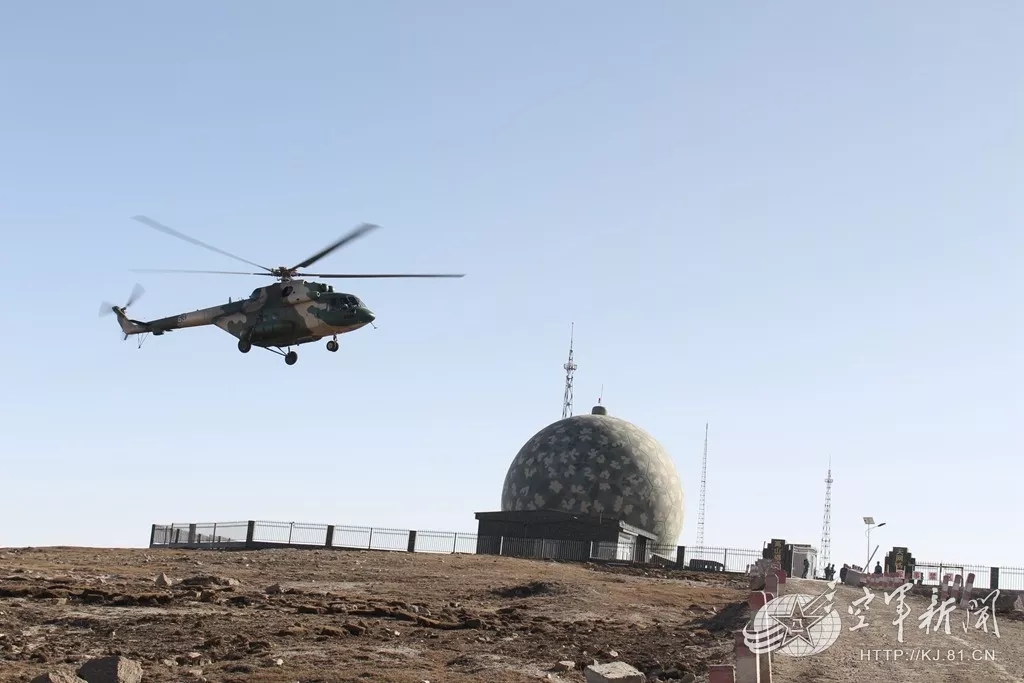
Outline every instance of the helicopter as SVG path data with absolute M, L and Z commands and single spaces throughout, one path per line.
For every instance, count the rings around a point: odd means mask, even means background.
M 213 325 L 237 338 L 240 353 L 248 353 L 253 347 L 261 348 L 283 356 L 287 365 L 294 365 L 299 357 L 292 347 L 331 337 L 325 346 L 329 352 L 339 350 L 338 336 L 373 324 L 376 316 L 357 295 L 333 290 L 333 286 L 303 278 L 340 279 L 386 278 L 462 278 L 465 274 L 349 274 L 300 272 L 341 247 L 380 227 L 375 224 L 363 223 L 320 251 L 291 267 L 269 268 L 195 239 L 145 216 L 133 216 L 135 220 L 157 230 L 257 268 L 264 272 L 185 270 L 175 269 L 141 269 L 132 272 L 194 273 L 271 276 L 279 280 L 272 284 L 256 288 L 248 298 L 149 321 L 135 320 L 127 316 L 127 310 L 145 291 L 137 284 L 126 303 L 121 306 L 104 303 L 100 310 L 101 315 L 115 314 L 126 341 L 131 335 L 143 335 L 139 341 L 149 334 L 157 336 L 179 329 Z

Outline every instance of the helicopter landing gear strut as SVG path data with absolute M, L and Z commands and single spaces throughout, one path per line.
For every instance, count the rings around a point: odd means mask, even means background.
M 331 341 L 328 342 L 326 346 L 327 350 L 331 352 L 337 352 L 339 348 L 339 344 L 337 340 L 337 336 L 335 334 Z
M 294 351 L 290 350 L 286 352 L 280 347 L 276 347 L 272 348 L 268 347 L 261 347 L 271 352 L 284 357 L 286 364 L 290 366 L 296 364 L 299 355 Z

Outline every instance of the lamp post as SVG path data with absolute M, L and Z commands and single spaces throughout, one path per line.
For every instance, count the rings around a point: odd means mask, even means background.
M 864 569 L 865 573 L 869 573 L 870 571 L 869 563 L 871 558 L 870 535 L 872 529 L 879 528 L 887 524 L 884 522 L 876 524 L 873 517 L 868 516 L 863 518 L 863 520 L 867 527 L 865 534 L 867 539 L 867 557 Z

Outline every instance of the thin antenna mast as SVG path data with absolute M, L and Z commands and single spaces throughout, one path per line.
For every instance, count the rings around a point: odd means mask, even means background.
M 696 546 L 702 549 L 704 542 L 705 505 L 706 493 L 706 473 L 707 459 L 708 437 L 708 423 L 705 424 L 705 436 L 703 456 L 699 504 Z
M 830 562 L 830 528 L 831 506 L 831 489 L 833 481 L 831 470 L 831 456 L 829 456 L 829 463 L 828 474 L 826 480 L 826 488 L 824 512 L 820 553 L 821 555 L 823 566 L 828 566 Z
M 572 416 L 573 412 L 573 376 L 577 367 L 573 359 L 574 323 L 572 323 L 568 361 L 563 366 L 566 372 L 565 387 L 563 402 L 562 419 Z

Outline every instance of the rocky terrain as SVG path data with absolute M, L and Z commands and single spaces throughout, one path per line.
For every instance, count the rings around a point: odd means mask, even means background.
M 26 681 L 50 673 L 50 680 L 106 680 L 91 659 L 121 655 L 122 680 L 137 680 L 134 665 L 141 666 L 143 681 L 279 681 L 283 683 L 345 681 L 403 683 L 479 681 L 502 682 L 546 680 L 583 681 L 582 667 L 594 662 L 625 661 L 646 673 L 649 681 L 706 681 L 708 664 L 733 661 L 732 631 L 748 617 L 746 583 L 722 575 L 571 564 L 471 555 L 438 555 L 392 552 L 307 550 L 210 551 L 45 548 L 0 550 L 0 681 Z

